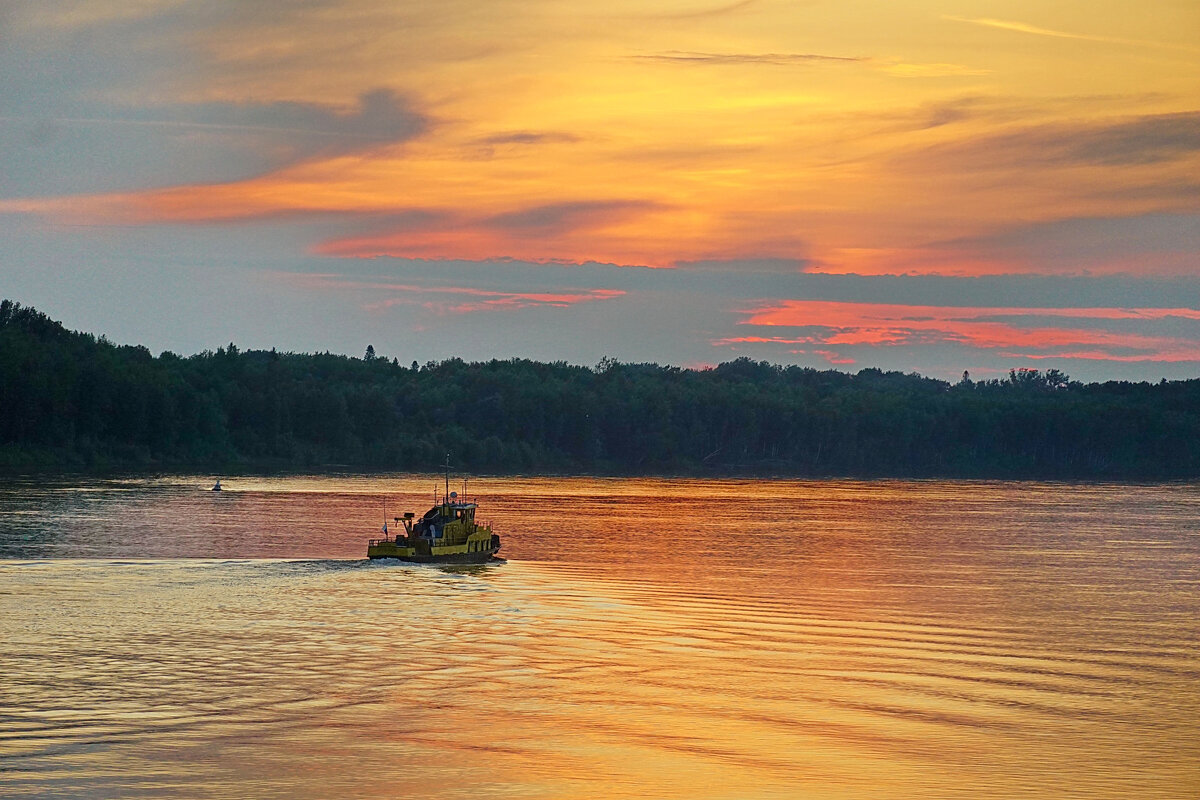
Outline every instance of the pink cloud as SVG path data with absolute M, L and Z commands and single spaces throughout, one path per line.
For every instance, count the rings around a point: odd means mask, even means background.
M 1200 361 L 1200 340 L 1090 327 L 1046 325 L 1045 318 L 1094 321 L 1187 319 L 1200 321 L 1200 310 L 1188 308 L 1111 308 L 954 307 L 799 300 L 786 300 L 749 311 L 740 324 L 767 328 L 786 327 L 822 330 L 790 336 L 749 335 L 713 341 L 718 346 L 745 343 L 807 345 L 852 345 L 891 346 L 948 343 L 999 351 L 1006 357 L 1039 358 L 1081 358 L 1120 361 Z
M 856 359 L 841 355 L 833 351 L 827 350 L 812 350 L 814 354 L 822 356 L 829 363 L 835 365 L 848 365 L 856 363 Z

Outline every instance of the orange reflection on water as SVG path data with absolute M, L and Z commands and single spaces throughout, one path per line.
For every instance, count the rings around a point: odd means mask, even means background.
M 1121 486 L 995 483 L 479 479 L 469 487 L 504 538 L 508 564 L 452 571 L 361 560 L 362 549 L 384 511 L 424 510 L 434 476 L 396 478 L 230 479 L 228 494 L 205 492 L 203 479 L 24 487 L 0 492 L 6 561 L 0 563 L 0 667 L 5 675 L 0 744 L 13 768 L 0 774 L 4 795 L 149 793 L 157 796 L 554 797 L 1183 797 L 1197 785 L 1198 565 L 1194 520 L 1200 501 L 1193 486 Z M 92 560 L 49 559 L 73 548 Z M 303 560 L 246 560 L 268 554 Z

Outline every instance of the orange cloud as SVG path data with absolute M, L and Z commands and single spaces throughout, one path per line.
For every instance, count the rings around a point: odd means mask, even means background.
M 145 131 L 175 143 L 164 163 L 182 162 L 213 113 L 224 131 L 271 165 L 242 181 L 165 169 L 155 190 L 126 192 L 129 162 L 111 163 L 94 139 L 75 154 L 90 182 L 76 194 L 9 190 L 0 210 L 88 224 L 213 224 L 321 214 L 374 218 L 421 209 L 432 221 L 400 230 L 366 230 L 359 220 L 321 246 L 322 255 L 602 262 L 659 266 L 709 258 L 808 257 L 822 271 L 869 274 L 1127 271 L 1177 274 L 1192 268 L 1197 248 L 1147 259 L 1139 252 L 1069 254 L 988 247 L 980 238 L 1013 223 L 1174 213 L 1196 209 L 1194 188 L 1179 181 L 1200 167 L 1194 84 L 1194 8 L 1154 0 L 1148 6 L 1056 11 L 1041 25 L 982 17 L 947 18 L 933 0 L 879 6 L 868 18 L 836 3 L 798 13 L 787 4 L 737 2 L 698 9 L 695 2 L 643 3 L 617 0 L 586 20 L 563 0 L 511 5 L 469 0 L 448 14 L 437 5 L 335 0 L 207 15 L 172 13 L 173 0 L 130 0 L 84 4 L 69 13 L 43 11 L 37 3 L 13 12 L 18 46 L 39 41 L 49 65 L 100 64 L 99 85 L 61 75 L 61 108 L 86 87 L 106 105 L 109 122 L 147 120 L 144 98 L 188 108 L 189 129 Z M 136 85 L 105 85 L 114 49 L 172 43 Z M 135 161 L 167 140 L 148 137 L 145 147 L 121 147 Z M 33 148 L 22 135 L 9 159 L 25 163 Z M 43 172 L 67 172 L 48 148 Z M 28 120 L 46 113 L 42 97 L 34 97 Z M 1020 47 L 983 47 L 998 40 L 1019 40 Z M 1143 40 L 1163 47 L 1110 46 Z M 556 208 L 558 219 L 526 218 Z
M 752 311 L 741 324 L 768 327 L 791 327 L 806 330 L 798 336 L 746 336 L 714 341 L 717 346 L 739 343 L 812 344 L 852 346 L 884 346 L 950 344 L 1000 351 L 1009 357 L 1104 358 L 1119 361 L 1200 361 L 1200 341 L 1164 336 L 1104 329 L 1102 322 L 1124 320 L 1200 320 L 1200 310 L 1188 308 L 1117 308 L 953 307 L 791 300 Z M 1057 327 L 1044 324 L 1044 318 L 1089 320 L 1099 324 L 1093 327 Z

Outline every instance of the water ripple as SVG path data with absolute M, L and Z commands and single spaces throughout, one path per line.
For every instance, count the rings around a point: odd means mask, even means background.
M 513 558 L 508 564 L 456 570 L 362 560 L 361 549 L 387 490 L 377 480 L 265 479 L 217 500 L 184 479 L 0 493 L 1 550 L 15 557 L 0 564 L 0 792 L 6 797 L 104 796 L 209 797 L 830 797 L 1187 797 L 1200 784 L 1194 722 L 1200 715 L 1197 493 L 1193 487 L 1044 487 L 1016 484 L 563 481 L 554 497 L 541 496 L 530 481 L 496 480 L 490 502 Z M 740 548 L 729 549 L 721 519 L 740 519 Z M 753 514 L 765 502 L 806 512 Z M 52 558 L 63 550 L 95 559 Z

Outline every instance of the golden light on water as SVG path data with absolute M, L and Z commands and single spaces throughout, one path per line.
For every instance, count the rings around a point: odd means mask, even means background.
M 76 792 L 212 797 L 265 793 L 283 796 L 730 797 L 1183 797 L 1196 785 L 1197 571 L 1194 487 L 922 482 L 840 483 L 480 479 L 469 487 L 504 537 L 508 564 L 457 571 L 361 561 L 361 551 L 385 510 L 424 509 L 430 479 L 245 479 L 216 497 L 199 480 L 18 488 L 0 496 L 7 531 L 2 569 L 5 694 L 0 740 L 13 769 L 0 776 L 6 796 L 33 796 L 52 784 Z M 45 560 L 49 554 L 91 556 L 86 560 Z

